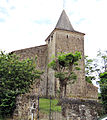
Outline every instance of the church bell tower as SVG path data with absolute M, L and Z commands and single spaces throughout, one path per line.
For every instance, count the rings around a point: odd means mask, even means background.
M 82 56 L 82 58 L 79 62 L 79 66 L 81 69 L 81 70 L 77 72 L 77 80 L 73 85 L 69 85 L 67 90 L 69 95 L 75 96 L 83 96 L 85 88 L 85 78 L 84 61 L 84 35 L 86 34 L 77 31 L 75 30 L 74 29 L 70 22 L 70 21 L 65 11 L 66 10 L 63 10 L 59 19 L 54 30 L 52 32 L 48 37 L 46 40 L 48 47 L 48 63 L 52 61 L 52 55 L 57 56 L 57 53 L 62 52 L 68 53 L 70 52 L 75 53 L 75 51 L 77 51 L 81 52 Z M 55 95 L 56 94 L 55 92 L 57 88 L 57 82 L 54 76 L 54 72 L 53 70 L 49 68 L 48 73 L 48 81 L 49 89 L 48 93 L 51 95 Z

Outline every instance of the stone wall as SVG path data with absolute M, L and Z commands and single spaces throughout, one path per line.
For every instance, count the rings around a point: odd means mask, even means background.
M 33 88 L 32 93 L 33 94 L 34 94 L 38 92 L 39 89 L 39 91 L 42 96 L 45 95 L 46 95 L 46 91 L 47 81 L 47 45 L 40 45 L 42 46 L 38 46 L 24 49 L 11 52 L 14 53 L 19 56 L 20 56 L 20 60 L 26 59 L 27 58 L 31 58 L 35 59 L 36 55 L 37 57 L 37 61 L 35 61 L 37 66 L 36 65 L 36 69 L 43 71 L 44 73 L 42 76 L 42 82 L 41 80 L 39 86 L 33 85 L 34 90 Z
M 82 96 L 82 97 L 86 95 L 86 90 L 85 75 L 84 60 L 84 34 L 77 33 L 68 31 L 60 30 L 56 30 L 56 56 L 58 52 L 70 53 L 69 52 L 75 53 L 76 51 L 81 52 L 82 56 L 82 58 L 79 62 L 79 66 L 81 70 L 79 71 L 75 71 L 75 72 L 77 75 L 77 80 L 73 85 L 69 85 L 68 88 L 70 88 L 66 91 L 69 91 L 68 96 L 68 97 L 73 96 L 78 96 L 78 97 Z
M 35 117 L 36 118 L 38 114 L 38 96 L 33 94 L 34 95 L 28 94 L 23 94 L 25 95 L 21 95 L 17 97 L 16 108 L 14 112 L 13 117 L 11 120 L 32 120 L 32 117 Z
M 51 116 L 52 120 L 97 120 L 101 115 L 102 117 L 102 114 L 103 108 L 101 104 L 95 101 L 91 100 L 75 99 L 71 99 L 65 98 L 67 99 L 62 99 L 60 102 L 61 108 L 62 106 L 62 112 L 57 112 L 51 111 Z M 17 98 L 17 105 L 16 103 L 17 107 L 15 111 L 14 110 L 14 114 L 13 118 L 9 119 L 10 120 L 32 120 L 33 117 L 36 120 L 38 116 L 39 115 L 39 119 L 42 120 L 49 120 L 50 112 L 46 113 L 39 111 L 39 113 L 38 112 L 38 96 L 36 95 L 25 94 L 27 95 L 22 95 Z
M 98 88 L 93 85 L 93 84 L 86 82 L 86 97 L 87 99 L 98 100 Z
M 46 65 L 47 50 L 47 45 L 42 45 L 40 46 L 39 46 L 28 48 L 15 51 L 11 52 L 14 53 L 15 53 L 15 54 L 20 56 L 20 60 L 28 58 L 33 58 L 34 60 L 37 55 L 37 68 L 41 70 L 45 69 Z
M 67 118 L 67 120 L 96 120 L 98 119 L 100 115 L 102 115 L 103 108 L 101 104 L 91 100 L 74 99 L 73 99 L 64 99 L 61 101 L 62 105 L 62 112 L 63 116 Z
M 55 34 L 54 33 L 50 35 L 47 41 L 48 50 L 47 48 L 48 54 L 47 61 L 47 65 L 54 59 L 55 53 L 55 45 L 56 39 L 55 38 Z M 47 67 L 47 70 L 48 74 L 47 72 L 48 76 L 48 95 L 56 96 L 55 95 L 55 78 L 54 73 L 55 73 L 53 69 L 52 71 L 52 69 Z

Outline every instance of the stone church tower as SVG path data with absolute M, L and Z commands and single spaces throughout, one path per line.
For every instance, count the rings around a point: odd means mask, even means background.
M 89 85 L 91 88 L 95 89 L 96 92 L 97 90 L 94 86 L 87 83 L 86 84 L 85 78 L 85 74 L 84 57 L 84 35 L 86 34 L 77 31 L 75 30 L 74 29 L 69 20 L 68 16 L 66 14 L 65 10 L 63 10 L 61 15 L 57 23 L 55 28 L 52 32 L 47 38 L 46 40 L 48 52 L 48 63 L 52 61 L 52 55 L 57 56 L 57 53 L 62 52 L 66 53 L 70 52 L 75 53 L 75 51 L 77 51 L 81 52 L 82 56 L 82 58 L 79 62 L 79 66 L 81 69 L 81 70 L 77 72 L 77 80 L 73 85 L 69 85 L 67 90 L 69 98 L 70 97 L 86 97 L 89 91 L 88 92 L 87 88 Z M 48 71 L 48 79 L 49 95 L 51 95 L 55 96 L 55 91 L 56 91 L 58 86 L 57 81 L 54 76 L 54 71 L 50 69 Z M 91 96 L 95 97 L 97 94 L 97 92 L 96 93 L 96 95 L 94 94 L 92 95 L 93 92 L 91 90 L 90 98 Z
M 75 51 L 78 51 L 82 53 L 82 59 L 79 64 L 80 64 L 80 66 L 81 70 L 77 73 L 78 79 L 76 83 L 71 86 L 70 85 L 68 90 L 69 92 L 69 96 L 71 96 L 70 93 L 74 96 L 82 96 L 86 93 L 84 93 L 86 85 L 85 80 L 84 62 L 84 35 L 86 34 L 79 32 L 75 31 L 70 22 L 68 17 L 65 12 L 65 10 L 63 10 L 61 15 L 55 28 L 51 34 L 50 34 L 46 40 L 48 48 L 48 62 L 51 62 L 52 58 L 52 54 L 53 55 L 57 56 L 57 53 L 62 52 L 66 53 L 71 52 L 75 53 Z M 57 83 L 57 81 L 55 81 L 54 72 L 53 70 L 49 69 L 48 76 L 50 88 L 49 92 L 52 91 L 51 95 L 55 95 L 55 93 L 54 92 L 57 87 L 57 84 L 55 88 L 55 83 Z
M 20 55 L 21 59 L 29 58 L 33 57 L 34 59 L 37 54 L 38 58 L 37 63 L 37 68 L 41 70 L 44 70 L 43 81 L 41 81 L 40 86 L 35 86 L 34 84 L 34 90 L 33 88 L 32 94 L 34 94 L 38 92 L 38 88 L 39 90 L 41 95 L 46 96 L 51 95 L 56 97 L 57 95 L 57 91 L 59 88 L 58 80 L 55 79 L 54 72 L 53 70 L 47 67 L 48 63 L 52 61 L 52 55 L 57 56 L 57 53 L 62 52 L 68 53 L 69 52 L 75 53 L 75 51 L 77 51 L 81 52 L 82 56 L 82 58 L 79 62 L 79 66 L 81 69 L 80 71 L 76 71 L 77 76 L 77 80 L 74 84 L 70 85 L 67 86 L 67 96 L 70 97 L 79 97 L 91 99 L 97 99 L 97 88 L 91 84 L 87 83 L 85 80 L 85 74 L 84 55 L 84 35 L 86 34 L 77 31 L 75 30 L 74 29 L 70 22 L 65 10 L 63 10 L 54 30 L 51 33 L 46 39 L 46 45 L 38 46 L 24 49 L 15 51 L 12 52 Z

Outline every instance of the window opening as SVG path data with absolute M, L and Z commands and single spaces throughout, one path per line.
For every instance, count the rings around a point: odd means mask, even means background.
M 51 37 L 51 40 L 53 40 L 53 34 Z
M 48 41 L 48 45 L 50 42 L 50 38 Z

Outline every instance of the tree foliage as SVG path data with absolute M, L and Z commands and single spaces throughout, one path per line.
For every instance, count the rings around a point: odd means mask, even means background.
M 99 81 L 101 93 L 101 99 L 105 109 L 107 115 L 107 72 L 103 72 L 105 73 L 101 73 L 100 76 L 100 81 Z
M 89 59 L 89 57 L 87 56 L 85 56 L 85 76 L 86 74 L 85 78 L 86 76 L 86 81 L 90 83 L 92 83 L 92 81 L 96 79 L 96 82 L 98 78 L 99 80 L 99 74 L 107 71 L 107 51 L 103 51 L 99 50 L 97 53 L 97 57 L 94 59 Z
M 93 73 L 95 73 L 94 60 L 93 59 L 89 59 L 89 57 L 87 56 L 85 56 L 85 79 L 88 83 L 92 83 L 93 80 L 95 80 L 95 74 Z
M 31 85 L 35 82 L 37 82 L 37 78 L 39 81 L 41 73 L 41 72 L 36 70 L 35 68 L 36 66 L 35 61 L 33 59 L 19 60 L 19 57 L 14 54 L 6 54 L 3 52 L 1 52 L 0 55 L 0 116 L 5 117 L 3 116 L 8 116 L 12 115 L 13 112 L 16 106 L 16 98 L 18 95 L 26 93 L 30 91 Z
M 98 69 L 99 73 L 106 72 L 107 72 L 107 51 L 103 51 L 99 50 L 97 53 L 97 61 L 96 65 L 100 67 L 97 68 L 100 68 Z
M 87 59 L 87 56 L 85 60 L 86 60 L 85 64 L 86 72 L 86 82 L 88 77 L 88 82 L 90 82 L 94 79 L 93 78 L 96 80 L 100 87 L 100 93 L 101 91 L 99 99 L 100 98 L 101 100 L 103 104 L 106 111 L 107 111 L 107 51 L 103 51 L 99 50 L 97 53 L 97 58 L 92 60 L 93 59 Z
M 101 100 L 103 105 L 104 105 L 105 111 L 107 111 L 107 51 L 103 51 L 99 50 L 97 54 L 97 55 L 96 70 L 98 74 L 99 78 L 98 82 L 100 87 Z
M 58 78 L 60 86 L 60 97 L 62 97 L 63 95 L 63 88 L 64 90 L 64 95 L 65 97 L 66 95 L 66 88 L 68 83 L 74 83 L 74 81 L 75 81 L 77 77 L 74 71 L 74 69 L 76 70 L 80 70 L 79 66 L 78 68 L 78 62 L 80 58 L 81 60 L 81 53 L 79 52 L 75 52 L 75 54 L 71 53 L 66 53 L 68 54 L 62 53 L 61 53 L 57 56 L 55 58 L 52 62 L 50 62 L 48 66 L 54 70 L 55 70 L 55 77 Z

